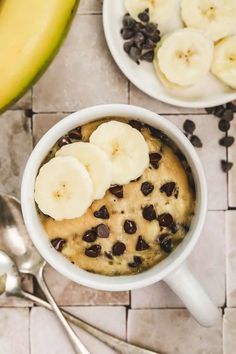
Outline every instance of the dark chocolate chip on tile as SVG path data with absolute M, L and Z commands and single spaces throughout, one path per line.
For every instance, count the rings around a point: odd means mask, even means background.
M 233 166 L 233 164 L 234 163 L 230 162 L 224 160 L 221 160 L 221 167 L 223 171 L 224 172 L 226 173 L 230 171 Z
M 183 125 L 183 129 L 186 130 L 184 131 L 190 134 L 193 134 L 194 130 L 195 132 L 196 127 L 195 123 L 192 120 L 186 119 Z
M 235 140 L 234 137 L 230 136 L 226 136 L 224 137 L 219 140 L 219 144 L 225 147 L 229 147 L 233 144 Z
M 190 141 L 194 147 L 201 148 L 203 146 L 201 141 L 199 137 L 197 135 L 193 135 L 190 137 Z

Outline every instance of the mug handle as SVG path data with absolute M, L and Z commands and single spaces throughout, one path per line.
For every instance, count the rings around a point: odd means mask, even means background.
M 180 298 L 190 312 L 197 321 L 200 324 L 205 327 L 210 327 L 214 325 L 214 324 L 220 316 L 220 312 L 218 309 L 209 297 L 199 282 L 193 274 L 189 269 L 186 263 L 183 263 L 179 268 L 163 279 L 168 285 Z

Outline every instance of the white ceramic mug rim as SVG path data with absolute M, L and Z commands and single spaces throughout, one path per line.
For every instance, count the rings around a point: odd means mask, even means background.
M 52 127 L 41 139 L 32 152 L 28 160 L 23 176 L 21 194 L 22 209 L 25 223 L 31 238 L 35 246 L 48 263 L 60 273 L 71 280 L 76 282 L 82 285 L 101 290 L 116 291 L 130 290 L 150 285 L 164 278 L 177 268 L 188 256 L 194 247 L 200 235 L 203 225 L 207 208 L 207 189 L 205 177 L 201 163 L 195 150 L 191 144 L 181 131 L 173 124 L 166 119 L 151 111 L 140 107 L 122 104 L 109 104 L 95 106 L 83 109 L 68 116 Z M 185 238 L 173 253 L 160 263 L 142 273 L 125 276 L 106 276 L 90 273 L 79 268 L 73 265 L 64 257 L 53 249 L 49 242 L 38 216 L 34 200 L 34 182 L 39 168 L 43 160 L 51 148 L 59 138 L 72 129 L 83 124 L 107 116 L 125 117 L 140 120 L 162 130 L 176 143 L 187 159 L 192 169 L 193 174 L 196 186 L 197 198 L 197 203 L 195 213 L 190 230 Z

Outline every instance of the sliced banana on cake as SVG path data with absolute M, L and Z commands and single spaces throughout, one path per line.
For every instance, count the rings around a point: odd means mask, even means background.
M 128 12 L 135 20 L 140 21 L 138 17 L 138 15 L 147 9 L 149 9 L 149 11 L 150 21 L 159 24 L 161 24 L 165 22 L 170 19 L 173 14 L 173 10 L 175 9 L 176 1 L 177 0 L 125 0 L 125 7 Z
M 236 29 L 236 4 L 235 0 L 182 0 L 181 5 L 181 12 L 182 18 L 187 27 L 189 27 L 197 29 L 202 30 L 205 35 L 212 40 L 216 41 L 220 39 L 233 33 Z
M 149 164 L 149 157 L 148 146 L 142 134 L 137 130 L 133 128 L 128 124 L 116 121 L 110 121 L 100 125 L 90 136 L 90 142 L 100 147 L 108 156 L 112 164 L 112 184 L 126 184 L 142 175 L 142 174 Z
M 181 86 L 189 86 L 194 84 L 207 74 L 209 72 L 213 58 L 213 53 L 214 49 L 213 42 L 205 37 L 202 33 L 192 29 L 181 29 L 173 33 L 164 37 L 161 42 L 156 51 L 155 58 L 155 65 L 158 70 L 155 70 L 160 77 L 159 69 L 161 73 L 170 83 Z M 160 80 L 164 83 L 163 76 Z
M 64 146 L 59 150 L 57 151 L 56 156 L 70 156 L 74 157 L 80 161 L 86 168 L 89 173 L 93 183 L 94 194 L 93 197 L 95 199 L 100 199 L 104 196 L 106 191 L 110 186 L 112 179 L 112 167 L 111 162 L 106 153 L 102 149 L 95 145 L 90 143 L 82 142 L 76 142 Z
M 222 81 L 227 85 L 236 90 L 236 36 L 231 36 L 226 38 L 225 38 L 218 42 L 215 47 L 214 57 L 212 67 L 211 69 L 213 74 L 214 74 Z
M 78 217 L 84 214 L 92 202 L 93 192 L 93 185 L 89 174 L 83 164 L 73 157 L 55 157 L 41 167 L 35 182 L 35 200 L 40 210 L 45 214 L 51 216 L 54 220 L 70 219 Z

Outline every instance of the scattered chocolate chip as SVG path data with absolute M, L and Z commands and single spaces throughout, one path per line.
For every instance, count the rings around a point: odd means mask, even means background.
M 215 109 L 215 107 L 209 107 L 205 108 L 205 109 L 208 114 L 210 114 L 214 113 Z
M 126 248 L 125 244 L 122 242 L 118 241 L 113 245 L 112 250 L 112 252 L 114 256 L 119 256 L 123 254 L 125 252 Z
M 125 220 L 124 225 L 124 231 L 128 234 L 133 234 L 137 231 L 137 227 L 135 222 L 131 220 Z
M 133 29 L 125 28 L 124 27 L 121 31 L 121 35 L 124 40 L 127 40 L 133 38 L 135 33 Z
M 150 221 L 155 220 L 156 218 L 156 212 L 152 204 L 148 206 L 146 206 L 144 207 L 142 213 L 144 219 Z
M 141 131 L 141 129 L 143 126 L 142 122 L 135 120 L 131 120 L 130 119 L 129 124 L 132 128 L 138 129 L 137 130 Z
M 143 22 L 149 22 L 150 18 L 149 13 L 149 9 L 147 8 L 148 9 L 144 9 L 146 10 L 138 14 L 138 18 Z
M 97 218 L 105 219 L 109 219 L 110 216 L 108 211 L 105 205 L 103 206 L 98 210 L 94 212 L 94 216 Z
M 167 253 L 171 253 L 172 249 L 173 249 L 173 245 L 171 237 L 169 234 L 164 234 L 160 235 L 158 240 L 160 244 L 161 249 Z
M 194 147 L 200 148 L 202 147 L 202 143 L 199 137 L 195 135 L 193 135 L 190 137 L 190 141 Z
M 176 183 L 174 182 L 168 182 L 164 184 L 163 184 L 160 189 L 161 194 L 162 193 L 165 193 L 168 197 L 172 196 L 172 195 L 176 188 Z
M 186 119 L 183 125 L 183 127 L 185 131 L 186 132 L 190 134 L 193 134 L 194 130 L 195 132 L 196 127 L 195 123 L 192 120 Z
M 150 153 L 149 156 L 150 163 L 154 169 L 157 169 L 159 167 L 159 163 L 162 158 L 162 156 L 158 153 Z
M 223 119 L 222 118 L 219 122 L 218 126 L 219 130 L 223 131 L 224 132 L 228 131 L 230 128 L 230 123 L 227 121 Z
M 143 45 L 143 49 L 150 50 L 154 50 L 156 44 L 151 40 L 152 39 L 147 38 Z
M 90 247 L 86 249 L 85 250 L 85 254 L 86 256 L 94 258 L 99 256 L 101 252 L 101 246 L 97 244 L 95 244 Z
M 221 160 L 221 167 L 223 171 L 224 172 L 226 173 L 230 171 L 233 166 L 233 164 L 234 163 L 230 162 L 224 160 Z
M 133 258 L 133 262 L 129 262 L 128 265 L 129 267 L 134 268 L 138 267 L 139 266 L 142 264 L 142 260 L 141 257 L 137 256 L 134 256 Z
M 148 51 L 141 55 L 140 60 L 143 60 L 151 63 L 152 61 L 153 63 L 154 57 L 154 50 L 149 50 L 151 51 Z
M 168 213 L 162 213 L 164 214 L 160 214 L 157 219 L 159 223 L 160 226 L 163 227 L 171 227 L 171 225 L 172 225 L 174 221 L 172 215 Z
M 132 40 L 128 41 L 127 41 L 123 44 L 123 48 L 126 53 L 129 54 L 130 52 L 131 47 L 134 45 L 134 41 Z
M 96 228 L 97 236 L 101 238 L 108 238 L 110 234 L 110 230 L 108 226 L 109 225 L 103 224 L 99 224 Z
M 142 32 L 137 32 L 134 37 L 134 43 L 137 48 L 142 49 L 143 44 L 145 41 L 145 37 Z
M 113 254 L 112 256 L 111 252 L 104 252 L 105 257 L 106 257 L 111 260 L 113 259 Z
M 136 47 L 132 46 L 129 53 L 130 58 L 133 60 L 138 64 L 140 64 L 139 59 L 140 61 L 141 53 L 141 49 L 140 49 Z
M 226 136 L 224 137 L 219 140 L 219 144 L 225 147 L 229 147 L 233 144 L 235 139 L 233 138 L 235 137 L 230 136 Z
M 222 105 L 214 107 L 214 112 L 213 112 L 215 116 L 220 117 L 218 118 L 222 118 L 225 111 L 225 107 Z
M 123 198 L 123 186 L 119 185 L 113 185 L 113 186 L 109 188 L 110 193 L 111 193 L 117 197 L 118 198 Z
M 56 238 L 52 240 L 51 239 L 51 243 L 54 248 L 59 252 L 61 252 L 66 242 L 67 241 L 61 238 Z
M 148 249 L 150 247 L 146 241 L 145 241 L 141 235 L 138 238 L 136 246 L 136 250 L 138 251 L 142 251 Z
M 95 241 L 96 241 L 97 237 L 96 229 L 94 228 L 91 229 L 86 231 L 85 232 L 83 235 L 82 239 L 87 242 L 91 243 Z
M 71 130 L 68 134 L 69 138 L 77 140 L 81 140 L 82 138 L 82 136 L 81 127 L 78 127 L 78 128 Z
M 67 136 L 63 136 L 65 137 L 60 138 L 57 143 L 57 145 L 61 148 L 62 146 L 70 144 L 71 142 L 70 138 Z
M 135 26 L 136 22 L 129 14 L 127 14 L 123 17 L 123 21 L 122 21 L 124 28 L 133 28 Z
M 229 109 L 234 113 L 236 113 L 236 104 L 233 103 L 235 102 L 236 103 L 234 100 L 233 102 L 229 102 L 226 104 L 226 108 Z
M 154 189 L 154 187 L 152 183 L 148 182 L 143 182 L 141 186 L 141 190 L 144 196 L 146 196 L 150 194 Z
M 222 118 L 227 121 L 228 121 L 228 122 L 233 120 L 234 116 L 234 112 L 230 109 L 226 109 L 226 111 L 225 109 L 222 115 Z

